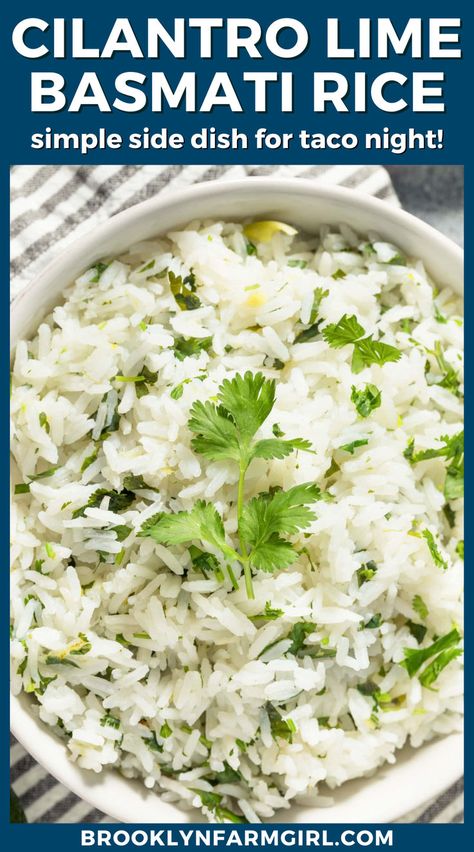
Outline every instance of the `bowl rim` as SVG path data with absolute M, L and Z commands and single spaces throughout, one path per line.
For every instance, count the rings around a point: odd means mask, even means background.
M 216 199 L 234 192 L 250 197 L 258 193 L 266 193 L 271 204 L 271 196 L 284 193 L 299 194 L 304 198 L 318 196 L 322 201 L 345 203 L 349 206 L 361 208 L 376 219 L 383 219 L 385 223 L 411 230 L 418 238 L 436 242 L 462 269 L 463 249 L 435 228 L 403 209 L 355 189 L 323 184 L 313 179 L 301 177 L 287 178 L 254 176 L 241 179 L 212 180 L 198 183 L 169 193 L 165 191 L 111 216 L 98 225 L 75 238 L 56 256 L 47 263 L 42 271 L 17 294 L 10 305 L 10 319 L 12 331 L 16 313 L 24 300 L 30 297 L 32 291 L 44 288 L 50 278 L 71 266 L 71 257 L 88 256 L 93 252 L 99 241 L 115 234 L 137 220 L 144 220 L 171 207 L 175 209 L 199 199 Z M 38 717 L 26 709 L 26 695 L 11 695 L 10 708 L 11 731 L 16 738 L 43 768 L 64 784 L 84 801 L 123 821 L 112 801 L 108 807 L 104 795 L 98 803 L 97 791 L 83 780 L 83 770 L 68 761 L 72 774 L 64 780 L 64 773 L 54 759 L 65 746 Z M 443 776 L 443 782 L 436 785 L 434 775 L 430 778 L 431 783 L 412 807 L 424 805 L 429 798 L 440 794 L 462 774 L 462 734 L 453 733 L 442 739 L 458 755 Z M 408 810 L 386 803 L 382 818 L 371 821 L 391 821 L 403 815 Z M 50 739 L 51 752 L 29 737 L 35 731 L 39 731 Z M 431 746 L 433 755 L 436 750 L 431 740 L 414 753 L 421 758 L 421 752 Z M 157 223 L 157 232 L 166 230 Z M 285 812 L 279 812 L 276 817 L 284 817 Z M 184 823 L 187 812 L 182 811 Z M 12 332 L 11 341 L 14 346 L 14 336 Z M 58 292 L 57 304 L 61 298 Z M 308 808 L 309 816 L 313 808 Z
M 400 207 L 378 198 L 351 188 L 323 184 L 309 178 L 282 178 L 266 176 L 250 176 L 246 178 L 214 180 L 199 182 L 187 187 L 169 193 L 163 190 L 153 197 L 133 205 L 109 217 L 99 224 L 76 238 L 57 255 L 50 260 L 42 271 L 13 298 L 10 308 L 11 319 L 20 304 L 33 289 L 39 289 L 41 285 L 55 270 L 69 260 L 71 253 L 77 253 L 80 245 L 82 253 L 95 245 L 99 238 L 104 238 L 141 216 L 145 218 L 153 212 L 158 212 L 170 206 L 177 207 L 207 195 L 216 198 L 234 191 L 251 195 L 257 190 L 268 193 L 297 192 L 305 196 L 316 195 L 329 201 L 338 201 L 365 208 L 368 212 L 401 226 L 409 226 L 421 236 L 436 241 L 440 247 L 455 255 L 457 260 L 463 264 L 464 251 L 458 244 L 432 226 Z

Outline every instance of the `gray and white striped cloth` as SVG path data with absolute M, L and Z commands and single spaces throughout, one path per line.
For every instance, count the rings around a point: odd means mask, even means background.
M 352 187 L 395 204 L 399 203 L 386 170 L 377 166 L 338 165 L 334 166 L 214 166 L 204 165 L 172 166 L 103 165 L 95 166 L 13 166 L 11 172 L 11 278 L 12 296 L 16 295 L 60 252 L 64 251 L 72 241 L 119 211 L 159 193 L 171 192 L 199 181 L 235 179 L 265 174 L 274 176 L 311 178 L 322 184 Z M 24 809 L 29 822 L 49 823 L 112 822 L 110 818 L 79 799 L 51 776 L 12 738 L 11 745 L 11 775 L 12 785 Z M 461 779 L 441 796 L 404 817 L 400 822 L 442 823 L 463 821 L 463 786 Z

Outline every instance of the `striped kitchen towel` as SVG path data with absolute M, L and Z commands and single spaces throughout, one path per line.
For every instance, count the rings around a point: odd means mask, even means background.
M 200 166 L 122 166 L 103 165 L 97 166 L 14 166 L 11 171 L 11 254 L 12 296 L 16 295 L 60 252 L 64 251 L 73 240 L 121 210 L 161 193 L 170 192 L 199 181 L 235 179 L 255 175 L 311 178 L 322 184 L 348 186 L 398 204 L 388 173 L 382 167 L 345 165 L 331 166 Z M 52 777 L 12 738 L 11 753 L 11 777 L 13 787 L 26 813 L 28 821 L 45 823 L 111 822 L 110 818 L 80 800 Z M 441 796 L 416 811 L 405 816 L 401 822 L 461 822 L 463 818 L 462 781 L 460 780 Z

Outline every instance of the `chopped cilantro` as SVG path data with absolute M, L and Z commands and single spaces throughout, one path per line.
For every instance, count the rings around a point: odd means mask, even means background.
M 41 480 L 53 476 L 60 467 L 56 466 L 46 470 L 42 472 L 29 477 L 30 482 L 26 483 L 20 483 L 15 486 L 14 491 L 15 495 L 23 494 L 30 492 L 30 483 L 36 481 Z
M 50 424 L 47 416 L 45 412 L 40 412 L 39 417 L 39 421 L 40 427 L 44 428 L 48 435 L 50 432 Z
M 291 259 L 287 261 L 288 268 L 289 267 L 295 268 L 299 268 L 303 269 L 307 267 L 307 261 L 299 259 Z
M 435 301 L 433 304 L 435 321 L 441 324 L 446 324 L 448 321 L 446 317 L 440 311 L 438 306 Z
M 171 291 L 177 304 L 181 310 L 194 310 L 202 306 L 199 298 L 196 294 L 196 288 L 195 277 L 192 272 L 184 278 L 182 276 L 176 275 L 171 271 L 168 271 L 168 277 Z
M 172 734 L 172 730 L 168 723 L 166 722 L 161 726 L 160 731 L 160 737 L 164 739 L 169 738 Z
M 106 713 L 100 720 L 100 725 L 104 727 L 111 727 L 115 729 L 120 729 L 120 720 L 114 716 L 110 714 Z
M 368 438 L 363 439 L 358 439 L 346 444 L 339 447 L 340 450 L 344 450 L 352 455 L 354 454 L 356 448 L 367 445 L 368 443 Z
M 461 636 L 455 627 L 449 633 L 437 639 L 433 644 L 422 649 L 405 648 L 404 651 L 405 658 L 401 664 L 407 671 L 410 677 L 413 677 L 419 670 L 424 663 L 432 657 L 458 645 L 461 639 Z
M 415 638 L 420 645 L 423 641 L 427 632 L 427 627 L 418 623 L 408 620 L 407 625 L 411 635 Z
M 297 727 L 291 718 L 283 719 L 273 705 L 269 705 L 267 709 L 270 722 L 271 732 L 274 739 L 282 739 L 291 744 L 293 740 L 293 734 L 297 731 Z
M 81 465 L 80 471 L 81 473 L 85 471 L 97 458 L 98 454 L 98 450 L 96 447 L 91 454 L 89 456 L 85 457 Z
M 443 507 L 443 513 L 445 516 L 447 521 L 450 528 L 454 528 L 456 518 L 456 514 L 453 510 L 449 503 L 446 503 Z
M 358 586 L 360 587 L 366 582 L 370 581 L 375 575 L 377 570 L 377 564 L 371 560 L 361 566 L 356 572 L 358 581 Z
M 126 490 L 132 491 L 146 489 L 151 488 L 146 483 L 142 475 L 127 474 L 124 478 L 123 485 Z
M 351 400 L 354 404 L 359 415 L 364 418 L 368 417 L 374 410 L 380 407 L 381 403 L 381 391 L 373 384 L 367 383 L 364 389 L 359 390 L 352 384 Z
M 443 651 L 431 661 L 419 677 L 420 682 L 425 688 L 430 688 L 441 672 L 450 662 L 458 657 L 462 654 L 462 650 L 458 648 L 448 648 Z
M 156 384 L 158 377 L 158 373 L 150 370 L 144 365 L 138 377 L 142 380 L 135 387 L 135 392 L 138 399 L 150 393 L 150 385 Z
M 320 335 L 319 328 L 322 320 L 317 322 L 299 332 L 295 338 L 294 343 L 303 343 L 309 341 Z
M 116 534 L 117 539 L 120 543 L 127 538 L 130 534 L 132 532 L 132 528 L 126 525 L 117 525 L 111 528 Z
M 422 537 L 426 540 L 430 552 L 434 562 L 436 566 L 445 570 L 448 568 L 448 564 L 440 552 L 438 545 L 432 532 L 428 529 L 424 529 L 421 533 Z
M 447 501 L 458 499 L 464 495 L 464 430 L 451 436 L 444 435 L 439 439 L 442 443 L 440 447 L 415 452 L 414 438 L 410 439 L 403 455 L 413 464 L 423 461 L 438 458 L 445 458 L 448 463 L 444 487 L 444 494 Z
M 119 426 L 120 416 L 118 413 L 118 405 L 119 403 L 117 391 L 115 389 L 111 389 L 104 397 L 102 401 L 106 406 L 106 414 L 103 426 L 97 440 L 102 441 L 106 439 L 111 433 L 118 430 Z
M 415 612 L 423 619 L 427 617 L 429 612 L 425 602 L 420 595 L 416 594 L 412 600 L 412 607 Z
M 429 352 L 435 359 L 438 367 L 441 372 L 441 377 L 435 376 L 432 381 L 427 378 L 428 384 L 435 384 L 448 390 L 456 397 L 461 397 L 460 386 L 460 382 L 458 374 L 452 365 L 446 359 L 440 344 L 437 340 L 434 350 Z
M 270 621 L 275 620 L 281 617 L 284 613 L 283 609 L 273 608 L 271 605 L 270 601 L 266 601 L 264 611 L 256 615 L 249 617 L 253 621 L 261 621 L 259 620 Z
M 105 488 L 99 488 L 90 496 L 87 504 L 75 510 L 72 515 L 73 519 L 85 516 L 85 510 L 89 508 L 99 508 L 104 498 L 109 496 L 109 511 L 114 512 L 122 511 L 129 507 L 135 499 L 135 494 L 129 490 L 125 489 L 120 492 L 113 490 L 109 490 Z
M 322 300 L 329 295 L 329 290 L 323 290 L 323 288 L 317 287 L 314 291 L 313 300 L 309 322 L 311 326 L 316 320 L 319 314 L 319 310 Z
M 181 361 L 188 357 L 194 357 L 199 355 L 201 351 L 209 352 L 212 345 L 212 337 L 198 338 L 187 338 L 179 336 L 175 338 L 174 345 L 174 352 L 177 359 Z
M 95 271 L 95 275 L 90 279 L 90 283 L 98 283 L 103 273 L 108 267 L 111 264 L 103 262 L 99 262 L 92 267 L 91 266 L 91 271 Z
M 142 738 L 145 743 L 150 750 L 159 753 L 163 753 L 163 746 L 158 742 L 157 737 L 155 732 L 153 731 L 149 737 Z
M 220 784 L 233 783 L 239 782 L 242 778 L 241 774 L 238 770 L 234 769 L 224 760 L 224 770 L 219 772 L 215 772 L 213 778 L 213 782 Z
M 366 629 L 375 629 L 380 627 L 383 622 L 383 619 L 380 613 L 377 613 L 368 620 L 364 625 Z

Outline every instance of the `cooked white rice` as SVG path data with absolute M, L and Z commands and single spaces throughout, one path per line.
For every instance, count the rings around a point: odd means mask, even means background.
M 87 271 L 66 291 L 64 301 L 42 323 L 33 339 L 17 344 L 12 377 L 13 528 L 12 532 L 12 691 L 32 693 L 32 710 L 66 740 L 72 761 L 95 772 L 112 766 L 182 807 L 201 807 L 209 820 L 232 819 L 222 807 L 253 821 L 268 818 L 294 801 L 310 804 L 342 783 L 396 759 L 397 749 L 460 729 L 463 666 L 453 658 L 429 687 L 401 666 L 406 648 L 426 647 L 461 623 L 462 549 L 462 499 L 445 499 L 446 456 L 410 463 L 409 453 L 438 447 L 462 430 L 462 307 L 459 297 L 443 287 L 436 292 L 419 260 L 403 258 L 396 248 L 370 234 L 362 239 L 345 227 L 308 238 L 276 231 L 271 240 L 249 242 L 240 223 L 194 222 L 187 229 L 133 247 L 124 257 Z M 249 370 L 276 379 L 276 403 L 258 436 L 273 438 L 272 430 L 310 441 L 315 453 L 295 452 L 283 460 L 253 460 L 246 479 L 246 499 L 274 487 L 315 481 L 326 492 L 308 529 L 290 538 L 301 553 L 294 565 L 274 574 L 254 571 L 255 600 L 248 600 L 239 564 L 233 566 L 240 588 L 193 568 L 185 545 L 166 546 L 136 533 L 155 512 L 190 510 L 200 498 L 212 503 L 223 516 L 229 542 L 237 548 L 235 498 L 238 472 L 233 461 L 208 461 L 192 449 L 188 418 L 193 401 L 214 399 L 224 378 Z M 331 349 L 320 331 L 354 313 L 365 331 L 402 351 L 399 361 L 351 372 L 352 345 Z M 108 497 L 78 513 L 98 488 L 121 492 L 126 476 L 144 477 L 131 505 L 111 512 Z M 183 277 L 194 273 L 198 308 L 182 311 L 173 296 L 165 269 Z M 381 393 L 381 404 L 361 418 L 350 395 L 371 382 Z M 316 288 L 322 288 L 318 334 L 306 342 L 294 341 L 310 324 Z M 300 621 L 315 625 L 297 654 L 291 653 L 289 634 Z M 189 357 L 176 357 L 176 340 L 213 338 Z M 249 619 L 263 612 L 267 603 L 281 612 L 274 620 Z M 144 365 L 153 375 L 146 384 L 114 378 L 141 375 Z M 116 403 L 118 419 L 104 440 Z

